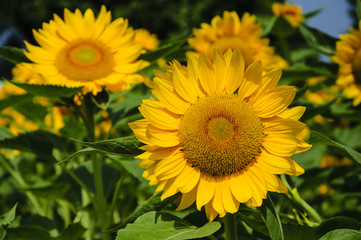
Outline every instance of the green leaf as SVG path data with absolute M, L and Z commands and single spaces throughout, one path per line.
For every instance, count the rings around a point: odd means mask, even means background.
M 8 138 L 0 141 L 0 148 L 16 149 L 22 151 L 31 152 L 36 154 L 48 160 L 55 161 L 54 157 L 52 156 L 52 152 L 53 148 L 57 148 L 62 151 L 66 152 L 67 144 L 66 139 L 51 133 L 40 130 L 32 132 L 28 132 L 19 135 L 12 138 Z
M 318 30 L 314 28 L 312 28 L 304 24 L 299 24 L 299 29 L 301 33 L 309 45 L 318 51 L 327 55 L 334 55 L 336 42 L 336 39 L 330 36 L 325 33 Z
M 306 82 L 303 87 L 297 90 L 295 97 L 292 102 L 291 105 L 297 102 L 304 94 L 308 88 L 308 86 L 307 82 Z
M 0 228 L 0 240 L 4 240 L 6 235 L 6 230 L 1 227 Z
M 9 224 L 15 219 L 15 215 L 16 211 L 17 203 L 16 203 L 13 208 L 4 214 L 0 216 L 0 227 L 4 225 L 8 225 Z
M 282 72 L 282 76 L 281 81 L 285 81 L 285 80 L 290 83 L 294 81 L 298 81 L 301 80 L 305 81 L 308 78 L 312 77 L 323 76 L 332 77 L 334 73 L 332 73 L 329 68 L 332 67 L 325 64 L 326 65 L 314 66 L 309 66 L 302 63 L 298 63 L 300 64 L 294 64 L 291 68 L 283 70 Z
M 114 156 L 116 157 L 112 157 L 111 160 L 115 161 L 118 163 L 127 170 L 127 171 L 141 182 L 145 180 L 142 175 L 143 175 L 144 169 L 143 169 L 138 166 L 141 161 L 140 159 L 136 159 L 132 156 L 131 155 L 130 159 L 124 159 L 124 157 L 122 156 L 118 158 L 118 156 Z
M 14 136 L 8 129 L 4 127 L 0 127 L 0 140 L 4 140 L 4 139 L 13 137 Z
M 359 20 L 361 20 L 361 0 L 357 0 L 356 7 L 356 11 L 358 19 Z
M 361 232 L 356 230 L 346 229 L 338 229 L 329 232 L 319 239 L 322 240 L 360 240 L 361 238 Z
M 304 122 L 307 120 L 312 118 L 317 115 L 322 114 L 329 111 L 331 106 L 335 103 L 337 99 L 335 98 L 329 102 L 319 107 L 315 107 L 312 105 L 308 105 L 305 112 L 301 118 L 301 121 Z
M 325 9 L 321 8 L 319 9 L 317 9 L 315 10 L 304 14 L 303 16 L 307 19 L 311 18 L 317 15 Z
M 267 19 L 267 21 L 261 21 L 264 22 L 265 25 L 263 33 L 263 36 L 265 36 L 269 34 L 273 28 L 275 23 L 276 23 L 277 18 L 278 17 L 274 16 L 270 19 Z
M 309 144 L 316 145 L 324 145 L 333 146 L 337 148 L 345 153 L 350 157 L 356 161 L 360 164 L 361 164 L 361 154 L 353 149 L 347 146 L 332 140 L 326 136 L 316 131 L 312 130 L 311 131 L 311 132 L 309 140 Z
M 299 62 L 305 59 L 306 58 L 315 56 L 318 53 L 313 49 L 308 49 L 301 48 L 303 49 L 299 49 L 291 51 L 291 53 L 290 57 L 292 62 Z
M 94 102 L 99 108 L 104 109 L 104 110 L 108 108 L 110 102 L 109 101 L 109 96 L 108 92 L 104 89 L 95 96 L 92 95 L 92 98 Z
M 319 240 L 322 236 L 331 231 L 337 229 L 352 229 L 359 230 L 361 225 L 357 220 L 351 218 L 345 217 L 336 217 L 325 220 L 319 226 L 315 227 L 311 227 L 303 225 L 299 225 L 288 223 L 282 223 L 284 235 L 284 239 L 301 240 L 305 240 L 303 239 L 312 240 Z M 264 225 L 264 223 L 259 220 L 254 219 L 245 214 L 240 215 L 244 222 L 254 230 L 258 232 L 267 236 L 270 235 Z
M 295 32 L 295 28 L 293 28 L 287 20 L 282 16 L 278 17 L 277 17 L 275 22 L 272 27 L 271 33 L 272 33 L 280 37 L 281 38 L 285 38 L 291 35 Z
M 140 59 L 150 62 L 156 61 L 158 59 L 163 58 L 172 53 L 176 51 L 185 43 L 186 43 L 189 37 L 186 37 L 169 43 L 159 47 L 156 50 L 145 53 L 140 56 Z
M 127 225 L 126 224 L 134 222 L 137 218 L 144 214 L 148 212 L 155 211 L 159 211 L 161 210 L 170 203 L 174 201 L 174 199 L 178 196 L 174 195 L 162 201 L 160 197 L 162 193 L 159 192 L 151 197 L 147 200 L 139 204 L 133 213 L 129 216 L 126 219 L 123 223 L 114 226 L 108 230 L 113 232 L 125 227 Z
M 179 218 L 168 213 L 157 212 L 149 212 L 141 216 L 132 224 L 128 224 L 126 228 L 119 230 L 117 236 L 116 240 L 131 240 L 135 239 L 142 240 L 154 240 L 165 239 L 172 240 L 195 239 L 209 236 L 219 230 L 222 225 L 218 222 L 210 222 L 199 228 Z
M 89 148 L 94 149 L 102 153 L 111 154 L 131 155 L 135 155 L 144 152 L 138 148 L 142 145 L 141 144 L 135 137 L 136 136 L 127 136 L 129 137 L 124 137 L 113 139 L 95 142 L 85 142 L 74 139 L 72 139 L 72 140 L 81 144 Z
M 151 92 L 147 89 L 145 90 L 140 87 L 142 87 L 141 85 L 134 88 L 129 91 L 127 91 L 117 97 L 120 98 L 124 98 L 123 100 L 113 103 L 110 104 L 108 109 L 113 123 L 116 125 L 132 110 L 140 106 L 142 102 L 143 99 L 147 99 L 151 97 L 152 96 Z
M 18 105 L 20 105 L 27 102 L 32 101 L 33 98 L 34 97 L 29 94 L 24 94 L 26 95 L 12 95 L 3 100 L 0 101 L 0 111 L 8 107 L 14 107 Z
M 8 228 L 7 231 L 6 239 L 9 240 L 49 240 L 53 239 L 50 236 L 49 232 L 45 229 L 41 227 L 37 226 L 21 226 L 23 227 L 13 228 Z
M 70 186 L 67 184 L 60 183 L 42 182 L 38 182 L 34 185 L 23 187 L 20 189 L 23 191 L 30 191 L 35 194 L 49 199 L 59 198 L 64 196 L 68 190 Z
M 260 208 L 260 211 L 262 215 L 264 222 L 265 222 L 269 232 L 272 240 L 283 240 L 284 238 L 282 224 L 278 214 L 271 199 L 269 195 L 268 195 L 266 199 L 263 200 L 263 203 Z
M 58 99 L 62 97 L 71 97 L 75 94 L 79 92 L 82 88 L 69 88 L 58 86 L 44 85 L 26 84 L 21 82 L 13 81 L 8 81 L 11 83 L 25 90 L 29 93 L 35 96 L 41 96 L 54 99 Z
M 5 46 L 1 46 L 0 49 L 0 57 L 5 59 L 15 64 L 23 62 L 30 62 L 30 61 L 25 55 L 23 51 L 23 49 L 20 49 L 15 47 Z
M 57 240 L 75 240 L 82 239 L 82 237 L 84 233 L 86 230 L 80 223 L 73 223 L 75 224 L 70 224 L 59 236 L 54 239 Z
M 58 162 L 58 164 L 62 164 L 63 163 L 71 160 L 77 157 L 82 155 L 89 154 L 96 152 L 98 151 L 92 148 L 84 148 L 86 149 L 82 149 L 72 154 L 63 160 Z

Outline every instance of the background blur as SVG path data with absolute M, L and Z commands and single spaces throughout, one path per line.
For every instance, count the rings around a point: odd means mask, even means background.
M 165 0 L 80 0 L 76 1 L 68 0 L 58 0 L 54 1 L 42 0 L 35 0 L 31 1 L 23 0 L 0 0 L 0 46 L 8 46 L 23 47 L 23 39 L 33 43 L 32 29 L 36 29 L 41 28 L 43 22 L 49 22 L 55 13 L 62 17 L 64 8 L 74 11 L 77 7 L 84 12 L 87 8 L 91 8 L 96 14 L 99 10 L 101 5 L 105 5 L 107 9 L 112 11 L 112 18 L 123 17 L 129 19 L 129 24 L 134 28 L 144 28 L 157 35 L 160 40 L 163 40 L 178 36 L 187 36 L 191 34 L 193 28 L 198 28 L 202 22 L 209 22 L 216 15 L 221 15 L 224 10 L 236 10 L 240 16 L 245 12 L 249 12 L 256 15 L 261 18 L 265 15 L 272 16 L 271 5 L 275 2 L 285 2 L 283 1 L 259 0 L 247 1 L 249 0 L 239 0 L 235 1 L 227 0 L 204 0 L 200 1 L 186 0 L 173 1 Z M 323 9 L 322 13 L 308 20 L 308 24 L 325 32 L 335 37 L 342 33 L 347 32 L 349 27 L 356 25 L 356 13 L 354 8 L 351 4 L 357 0 L 297 0 L 288 2 L 303 6 L 303 13 L 309 12 L 319 9 Z M 2 76 L 10 77 L 11 64 L 0 59 L 0 72 Z

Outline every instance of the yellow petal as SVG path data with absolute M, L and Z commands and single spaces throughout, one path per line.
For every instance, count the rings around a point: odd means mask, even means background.
M 238 49 L 236 49 L 233 53 L 232 57 L 229 64 L 226 76 L 226 92 L 229 94 L 233 94 L 236 90 L 241 84 L 243 80 L 244 74 L 244 70 L 245 64 L 242 55 Z
M 270 153 L 278 156 L 285 157 L 293 155 L 296 151 L 297 147 L 298 146 L 295 138 L 288 135 L 278 134 L 271 134 L 263 138 L 263 147 Z
M 188 58 L 187 64 L 187 68 L 188 78 L 191 83 L 192 81 L 192 85 L 195 86 L 195 89 L 197 93 L 197 96 L 201 97 L 205 96 L 205 93 L 200 87 L 198 73 L 198 64 L 197 59 L 193 56 L 192 56 Z
M 289 118 L 289 119 L 298 120 L 301 118 L 304 113 L 306 109 L 306 107 L 302 106 L 297 106 L 286 110 L 276 116 L 286 119 Z
M 222 199 L 223 205 L 225 210 L 230 213 L 234 213 L 238 211 L 239 206 L 239 202 L 233 195 L 231 191 L 230 182 L 230 180 L 229 179 L 225 179 L 222 183 L 222 189 L 221 187 L 222 193 Z
M 223 186 L 222 182 L 215 182 L 215 193 L 213 199 L 211 200 L 212 204 L 213 207 L 216 212 L 218 212 L 219 216 L 222 217 L 227 213 L 225 209 L 224 208 L 222 200 L 222 186 Z
M 283 119 L 279 118 L 268 122 L 264 122 L 265 126 L 263 131 L 267 134 L 279 134 L 294 135 L 302 131 L 306 126 L 304 123 L 290 119 Z
M 196 169 L 191 167 L 191 165 L 187 163 L 184 168 L 182 172 L 176 177 L 175 184 L 180 191 L 180 192 L 185 193 L 189 192 L 195 188 L 196 188 L 197 185 L 199 181 L 200 175 L 200 171 Z
M 222 93 L 224 90 L 226 85 L 226 81 L 228 81 L 227 76 L 226 78 L 227 65 L 225 60 L 223 56 L 219 51 L 218 49 L 215 49 L 213 60 L 213 64 L 215 72 L 216 81 L 217 83 L 217 87 L 216 92 L 218 93 Z
M 205 55 L 203 52 L 200 55 L 198 63 L 199 79 L 203 89 L 204 89 L 206 93 L 210 95 L 216 92 L 217 84 L 216 82 L 214 70 L 210 61 Z
M 158 162 L 156 166 L 154 171 L 156 176 L 158 180 L 164 180 L 176 177 L 178 174 L 182 172 L 186 164 L 186 162 L 182 154 L 176 154 L 168 157 Z
M 243 203 L 248 201 L 251 197 L 252 196 L 252 192 L 249 186 L 249 184 L 245 179 L 242 173 L 240 175 L 233 177 L 231 177 L 230 182 L 230 184 L 231 190 L 234 196 L 238 201 Z
M 177 211 L 183 210 L 184 209 L 192 205 L 196 199 L 197 189 L 198 188 L 193 188 L 193 190 L 189 192 L 185 193 L 182 194 L 181 200 L 179 205 L 176 210 Z
M 177 130 L 179 126 L 180 122 L 180 118 L 176 116 L 166 109 L 164 108 L 157 108 L 149 105 L 144 102 L 139 108 L 139 110 L 142 114 L 150 123 L 156 127 L 163 129 L 170 130 Z
M 242 83 L 238 91 L 238 95 L 243 98 L 247 98 L 249 96 L 257 89 L 260 84 L 262 79 L 262 74 L 263 68 L 261 61 L 256 61 L 249 66 L 246 71 L 244 77 L 245 78 Z
M 194 84 L 192 83 L 195 83 L 186 77 L 176 65 L 174 65 L 173 78 L 174 83 L 174 87 L 178 94 L 185 100 L 191 103 L 195 103 L 197 100 L 197 93 Z
M 209 202 L 213 197 L 215 193 L 215 190 L 216 186 L 214 181 L 211 181 L 206 178 L 209 178 L 201 175 L 198 186 L 197 196 L 196 201 L 197 209 L 200 210 L 202 206 L 203 206 Z
M 167 109 L 177 114 L 182 114 L 189 108 L 190 104 L 180 98 L 174 91 L 174 89 L 172 85 L 168 82 L 162 79 L 158 78 L 154 78 L 154 83 L 155 83 L 153 91 L 152 91 L 155 97 L 161 102 L 162 102 Z
M 263 118 L 269 118 L 281 113 L 292 101 L 294 98 L 296 90 L 294 87 L 288 86 L 279 86 L 281 87 L 277 87 L 274 91 L 270 92 L 263 96 L 258 99 L 253 105 L 254 108 L 257 113 L 257 115 Z
M 210 222 L 214 220 L 217 216 L 218 214 L 214 209 L 212 205 L 212 203 L 209 203 L 205 205 L 205 209 L 206 215 Z
M 178 135 L 178 131 L 174 131 L 164 130 L 157 128 L 151 125 L 150 124 L 146 130 L 146 135 L 148 139 L 153 143 L 151 144 L 157 145 L 163 147 L 171 147 L 176 146 L 180 144 L 180 140 Z
M 173 179 L 167 180 L 167 181 L 164 187 L 163 194 L 161 196 L 161 201 L 165 200 L 164 199 L 174 195 L 178 192 L 178 190 L 173 183 L 174 183 L 174 177 Z
M 282 72 L 282 70 L 278 68 L 276 68 L 271 70 L 264 75 L 263 75 L 260 87 L 253 95 L 248 98 L 249 103 L 252 105 L 264 95 L 268 93 L 269 92 L 274 90 L 281 76 Z

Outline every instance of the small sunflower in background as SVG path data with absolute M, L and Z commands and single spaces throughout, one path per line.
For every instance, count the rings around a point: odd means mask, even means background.
M 274 3 L 272 6 L 272 10 L 274 14 L 276 17 L 283 16 L 290 24 L 293 28 L 297 28 L 299 24 L 300 23 L 304 22 L 304 18 L 302 14 L 302 7 L 287 3 L 281 4 L 283 3 Z
M 12 78 L 13 80 L 25 83 L 32 84 L 43 84 L 45 83 L 45 79 L 35 71 L 33 64 L 27 63 L 19 63 L 21 64 L 16 64 L 14 68 L 12 70 Z
M 342 88 L 344 95 L 348 98 L 353 98 L 353 105 L 356 106 L 361 103 L 361 20 L 359 23 L 359 29 L 357 30 L 351 27 L 350 32 L 342 35 L 340 35 L 340 40 L 336 44 L 336 51 L 335 56 L 331 56 L 331 60 L 339 65 L 338 75 L 336 83 L 338 85 Z
M 146 144 L 141 149 L 146 151 L 137 157 L 142 160 L 139 166 L 146 169 L 143 175 L 153 185 L 158 185 L 156 191 L 163 191 L 161 196 L 162 200 L 179 192 L 183 193 L 177 210 L 185 209 L 195 202 L 199 211 L 204 206 L 207 217 L 211 221 L 218 215 L 222 218 L 227 212 L 236 213 L 241 202 L 251 206 L 260 206 L 268 191 L 285 193 L 287 189 L 276 174 L 300 175 L 305 171 L 291 159 L 291 155 L 308 150 L 311 146 L 295 136 L 307 126 L 298 121 L 304 111 L 305 107 L 297 107 L 286 109 L 295 96 L 296 87 L 286 86 L 276 87 L 281 75 L 281 69 L 274 69 L 263 75 L 263 67 L 260 61 L 254 62 L 245 69 L 245 62 L 239 50 L 228 50 L 224 55 L 216 49 L 211 60 L 202 52 L 198 58 L 190 57 L 186 67 L 175 60 L 169 65 L 166 72 L 155 71 L 153 94 L 157 99 L 145 99 L 139 109 L 144 118 L 129 124 L 138 140 Z
M 189 39 L 188 43 L 196 52 L 187 52 L 188 57 L 192 55 L 198 56 L 200 52 L 204 52 L 209 58 L 213 58 L 214 49 L 217 49 L 224 53 L 229 49 L 239 49 L 243 56 L 246 68 L 255 61 L 262 60 L 264 70 L 268 70 L 274 67 L 288 68 L 288 63 L 282 58 L 274 53 L 274 48 L 269 45 L 269 38 L 262 38 L 263 30 L 260 24 L 256 23 L 256 16 L 245 13 L 241 19 L 235 11 L 230 12 L 226 11 L 223 14 L 223 18 L 219 16 L 214 17 L 211 21 L 212 24 L 202 23 L 200 29 L 193 29 L 194 37 Z
M 156 35 L 149 32 L 148 30 L 144 29 L 137 29 L 133 30 L 135 31 L 134 43 L 137 44 L 141 44 L 143 48 L 142 54 L 143 53 L 150 50 L 154 50 L 158 47 L 159 43 L 159 41 Z
M 86 93 L 90 92 L 95 95 L 102 90 L 102 88 L 111 85 L 110 90 L 118 91 L 122 91 L 130 87 L 130 84 L 137 83 L 142 81 L 142 77 L 135 73 L 142 67 L 142 61 L 137 60 L 142 50 L 142 45 L 133 43 L 135 33 L 133 29 L 128 27 L 128 23 L 127 19 L 119 18 L 111 22 L 111 13 L 102 5 L 99 15 L 95 18 L 93 11 L 88 8 L 83 15 L 77 8 L 73 14 L 67 9 L 64 10 L 64 20 L 54 13 L 54 19 L 47 23 L 43 23 L 43 28 L 37 31 L 33 30 L 34 37 L 40 46 L 35 46 L 27 42 L 25 42 L 28 51 L 25 51 L 26 56 L 33 62 L 33 69 L 45 78 L 46 84 L 70 87 L 83 87 L 83 92 Z

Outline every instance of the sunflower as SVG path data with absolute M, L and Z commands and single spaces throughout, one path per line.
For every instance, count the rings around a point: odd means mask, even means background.
M 304 22 L 304 18 L 302 15 L 302 7 L 287 3 L 281 4 L 283 3 L 274 3 L 272 6 L 272 10 L 274 14 L 276 17 L 283 16 L 290 24 L 293 28 L 297 28 L 299 24 L 300 23 Z
M 156 35 L 155 34 L 151 34 L 148 30 L 144 29 L 135 29 L 135 34 L 134 43 L 138 43 L 142 45 L 144 50 L 142 51 L 144 52 L 147 50 L 154 50 L 158 47 L 159 43 L 159 41 Z
M 274 54 L 274 48 L 269 46 L 269 38 L 262 38 L 263 30 L 260 24 L 256 24 L 256 16 L 245 13 L 241 20 L 235 11 L 230 12 L 225 11 L 222 18 L 218 15 L 211 20 L 211 24 L 202 23 L 200 29 L 193 29 L 194 37 L 189 39 L 188 44 L 194 48 L 196 52 L 187 52 L 188 56 L 194 55 L 198 56 L 199 52 L 203 52 L 211 59 L 215 48 L 219 49 L 224 54 L 229 48 L 233 49 L 239 49 L 242 53 L 245 63 L 246 68 L 252 63 L 258 60 L 262 60 L 264 70 L 268 70 L 274 67 L 288 68 L 287 62 L 279 56 Z
M 132 83 L 141 81 L 142 77 L 134 73 L 141 68 L 142 63 L 138 58 L 142 49 L 142 45 L 133 43 L 135 33 L 133 29 L 128 27 L 128 23 L 127 19 L 119 18 L 111 22 L 111 13 L 102 5 L 99 15 L 96 19 L 91 9 L 87 9 L 83 16 L 78 8 L 73 13 L 66 9 L 64 11 L 64 21 L 54 13 L 54 19 L 47 23 L 43 23 L 43 28 L 37 31 L 33 30 L 34 37 L 40 46 L 34 46 L 25 41 L 28 51 L 25 51 L 26 56 L 32 61 L 34 69 L 45 78 L 47 84 L 71 87 L 83 87 L 84 93 L 91 92 L 95 94 L 102 90 L 102 87 L 110 85 L 121 85 L 118 89 L 123 90 L 130 87 L 131 82 Z
M 45 79 L 35 71 L 33 64 L 27 63 L 19 63 L 21 64 L 17 64 L 12 70 L 13 80 L 18 81 L 25 83 L 32 84 L 43 84 L 45 83 Z
M 187 67 L 174 60 L 168 67 L 166 72 L 155 72 L 153 93 L 157 100 L 151 98 L 143 101 L 139 109 L 145 118 L 131 123 L 130 126 L 138 140 L 146 144 L 140 148 L 146 151 L 137 157 L 141 159 L 140 167 L 146 168 L 143 175 L 153 185 L 158 185 L 156 191 L 162 191 L 161 200 L 180 192 L 182 194 L 178 210 L 186 208 L 195 202 L 199 210 L 204 206 L 207 217 L 211 222 L 218 214 L 221 218 L 228 212 L 233 213 L 237 211 L 241 202 L 251 206 L 260 206 L 267 195 L 267 191 L 286 192 L 287 190 L 276 174 L 300 175 L 305 171 L 288 156 L 309 149 L 311 146 L 294 136 L 305 128 L 305 124 L 298 121 L 306 108 L 298 107 L 286 109 L 295 96 L 295 88 L 290 86 L 276 86 L 281 75 L 281 69 L 273 69 L 262 76 L 263 68 L 261 61 L 251 63 L 245 71 L 245 64 L 240 50 L 228 50 L 224 55 L 216 49 L 212 61 L 201 52 L 199 59 L 191 56 L 188 60 Z
M 331 56 L 331 60 L 339 65 L 338 77 L 336 82 L 343 90 L 344 95 L 349 98 L 353 98 L 353 105 L 356 106 L 361 103 L 361 21 L 359 21 L 359 29 L 350 28 L 350 33 L 340 35 L 340 40 L 336 44 L 336 51 L 335 56 Z

